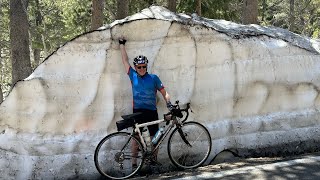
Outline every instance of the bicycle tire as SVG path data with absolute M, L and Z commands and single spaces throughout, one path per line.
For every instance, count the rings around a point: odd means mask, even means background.
M 100 174 L 108 178 L 115 179 L 123 179 L 128 178 L 134 175 L 138 171 L 139 171 L 143 164 L 144 158 L 142 145 L 139 140 L 135 137 L 125 132 L 117 132 L 109 135 L 102 139 L 97 146 L 95 150 L 94 159 L 95 165 Z M 132 141 L 137 142 L 138 147 L 140 150 L 136 156 L 137 162 L 137 167 L 132 167 L 132 160 L 133 156 L 132 151 Z
M 182 124 L 181 129 L 186 139 L 191 145 L 191 148 L 181 136 L 179 132 L 180 127 L 176 127 L 169 137 L 167 148 L 169 157 L 174 165 L 181 169 L 187 169 L 196 168 L 202 165 L 206 161 L 210 154 L 211 150 L 212 142 L 210 134 L 208 130 L 201 124 L 197 122 L 190 121 Z

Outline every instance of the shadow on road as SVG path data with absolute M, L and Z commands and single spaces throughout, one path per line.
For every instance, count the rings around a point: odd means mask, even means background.
M 241 161 L 224 163 L 202 167 L 193 170 L 177 171 L 167 173 L 157 174 L 150 175 L 137 177 L 133 179 L 182 179 L 188 180 L 189 179 L 228 179 L 232 180 L 235 179 L 239 180 L 258 179 L 320 179 L 320 153 L 315 153 L 307 155 L 299 156 L 295 156 L 283 158 L 278 157 L 276 158 L 259 158 L 241 159 Z

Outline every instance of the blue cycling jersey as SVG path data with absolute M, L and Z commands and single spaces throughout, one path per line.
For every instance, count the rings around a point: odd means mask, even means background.
M 131 66 L 128 71 L 128 74 L 131 81 L 132 86 L 133 100 L 133 109 L 142 109 L 157 110 L 156 105 L 156 96 L 157 90 L 161 91 L 164 87 L 158 76 L 153 74 L 148 74 L 148 73 L 141 77 Z

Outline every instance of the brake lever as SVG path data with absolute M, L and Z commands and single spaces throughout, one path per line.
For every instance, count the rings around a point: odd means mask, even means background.
M 172 115 L 168 113 L 166 114 L 164 114 L 164 118 L 166 122 L 166 125 L 169 125 Z

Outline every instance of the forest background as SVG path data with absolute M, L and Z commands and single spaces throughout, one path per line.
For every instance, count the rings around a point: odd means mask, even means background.
M 212 19 L 223 19 L 244 24 L 258 24 L 264 26 L 274 26 L 284 28 L 300 35 L 318 39 L 320 38 L 320 0 L 0 0 L 0 104 L 17 81 L 21 80 L 29 76 L 36 67 L 49 55 L 66 42 L 83 33 L 96 29 L 117 19 L 121 19 L 138 12 L 152 5 L 157 5 L 166 7 L 174 12 L 189 14 L 196 13 L 200 16 Z

